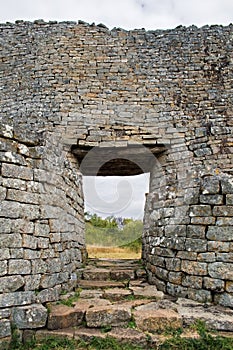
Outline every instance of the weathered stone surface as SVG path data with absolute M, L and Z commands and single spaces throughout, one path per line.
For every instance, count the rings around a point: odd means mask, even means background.
M 226 205 L 233 205 L 233 194 L 227 194 L 226 197 Z
M 190 216 L 193 217 L 207 217 L 212 216 L 212 212 L 211 207 L 210 205 L 192 205 L 190 211 Z
M 156 310 L 143 310 L 135 311 L 134 314 L 135 321 L 138 328 L 144 331 L 147 331 L 153 333 L 157 333 L 165 330 L 169 328 L 176 329 L 181 327 L 182 326 L 182 322 L 181 318 L 179 314 L 173 310 L 169 310 L 160 309 Z
M 223 194 L 233 194 L 233 183 L 232 178 L 228 177 L 228 179 L 226 176 L 225 178 L 221 179 L 221 183 L 222 189 Z
M 215 194 L 219 193 L 220 189 L 220 183 L 218 178 L 210 176 L 208 176 L 203 179 L 202 188 L 202 193 L 205 194 Z
M 106 334 L 106 333 L 101 332 L 101 330 L 94 328 L 83 328 L 81 327 L 76 330 L 75 329 L 74 338 L 77 339 L 81 339 L 88 342 L 89 341 L 93 339 L 94 337 L 98 339 L 105 339 L 107 335 Z
M 207 237 L 208 239 L 214 241 L 212 240 L 221 241 L 232 241 L 232 228 L 230 227 L 221 226 L 221 227 L 210 226 L 208 229 L 207 233 Z
M 10 276 L 8 277 L 2 277 L 1 279 L 0 290 L 1 294 L 3 292 L 12 292 L 16 291 L 21 287 L 24 285 L 25 281 L 23 277 L 21 276 Z
M 208 277 L 204 277 L 204 287 L 207 289 L 212 290 L 216 292 L 222 292 L 224 289 L 224 281 L 219 279 L 210 278 Z
M 10 255 L 9 249 L 0 249 L 0 254 L 2 254 L 1 259 L 2 260 L 9 259 Z M 2 266 L 3 266 L 2 270 L 3 268 L 3 271 L 8 269 L 6 267 L 4 268 L 4 263 L 5 265 L 4 261 Z
M 111 279 L 119 281 L 129 280 L 134 279 L 134 269 L 123 269 L 119 270 L 115 269 L 117 270 L 112 270 L 110 271 L 110 275 Z
M 202 287 L 202 277 L 196 276 L 191 276 L 187 275 L 185 276 L 184 276 L 182 280 L 182 284 L 183 286 L 197 289 L 201 289 Z
M 203 204 L 211 204 L 216 205 L 223 204 L 223 195 L 214 195 L 206 194 L 205 196 L 205 194 L 200 196 L 200 202 Z
M 82 298 L 95 298 L 99 297 L 101 298 L 103 294 L 103 291 L 101 290 L 96 290 L 86 289 L 88 290 L 83 289 L 82 291 L 81 289 L 80 296 Z
M 31 263 L 32 262 L 21 259 L 14 259 L 16 260 L 11 260 L 9 263 L 9 274 L 13 274 L 11 275 L 18 274 L 23 274 L 21 275 L 30 274 L 31 272 Z
M 130 290 L 132 290 L 134 295 L 137 297 L 144 297 L 153 299 L 158 300 L 162 299 L 164 297 L 164 293 L 160 291 L 157 290 L 156 286 L 147 285 L 149 286 L 141 287 L 130 287 Z
M 166 299 L 156 302 L 152 302 L 150 301 L 146 304 L 140 305 L 135 307 L 135 310 L 140 311 L 140 310 L 144 311 L 151 310 L 168 309 L 172 310 L 177 311 L 177 305 L 173 302 L 170 301 Z
M 207 275 L 207 264 L 202 262 L 186 261 L 184 260 L 182 261 L 181 270 L 191 275 L 198 275 L 202 276 L 203 275 Z
M 1 248 L 20 248 L 22 245 L 22 238 L 20 234 L 16 233 L 11 233 L 13 234 L 1 234 L 1 238 L 0 245 Z
M 228 217 L 226 216 L 231 217 L 233 216 L 233 206 L 227 205 L 225 206 L 215 206 L 213 209 L 213 215 L 215 216 Z
M 229 242 L 215 241 L 209 241 L 208 244 L 208 249 L 209 251 L 224 252 L 229 252 L 230 250 L 230 246 Z
M 87 299 L 83 298 L 79 298 L 79 300 L 78 301 L 74 303 L 74 307 L 78 309 L 85 310 L 89 308 L 91 308 L 95 306 L 106 306 L 111 305 L 111 302 L 103 297 L 92 297 L 94 298 L 89 298 Z
M 204 252 L 207 250 L 207 241 L 203 239 L 191 238 L 187 238 L 185 242 L 185 247 L 187 251 Z
M 39 292 L 36 296 L 36 301 L 42 303 L 55 301 L 60 299 L 59 298 L 61 291 L 61 287 L 59 286 L 54 287 L 56 288 L 51 288 L 45 289 Z
M 126 289 L 114 288 L 110 288 L 104 291 L 104 297 L 108 299 L 118 301 L 116 300 L 121 300 L 132 295 L 131 291 Z
M 3 276 L 7 274 L 7 260 L 3 260 L 5 261 L 0 261 L 0 276 Z
M 33 180 L 33 170 L 27 167 L 10 164 L 3 163 L 2 166 L 2 174 L 4 177 L 17 178 L 25 180 Z
M 94 307 L 90 309 L 87 310 L 86 314 L 86 318 L 87 326 L 90 327 L 117 326 L 121 326 L 127 323 L 131 318 L 131 311 L 129 307 L 126 307 L 118 305 L 114 306 L 110 306 L 106 306 Z
M 222 279 L 233 280 L 233 264 L 231 263 L 220 262 L 216 262 L 214 263 L 210 263 L 208 267 L 208 271 L 210 276 L 217 279 Z
M 97 268 L 99 269 L 93 269 L 87 270 L 84 272 L 84 276 L 83 276 L 85 280 L 108 280 L 110 277 L 110 271 L 107 269 L 103 269 Z
M 51 330 L 64 328 L 73 327 L 81 324 L 83 320 L 85 309 L 83 310 L 80 308 L 69 307 L 65 305 L 60 304 L 58 305 L 52 305 L 51 308 L 50 312 L 48 316 L 48 320 L 47 327 Z
M 124 344 L 125 343 L 130 343 L 134 345 L 136 344 L 139 346 L 146 346 L 147 344 L 147 336 L 141 332 L 137 330 L 128 328 L 113 328 L 108 334 L 109 336 L 114 338 L 115 339 L 120 343 Z
M 32 304 L 32 305 L 20 307 L 16 307 L 13 309 L 12 316 L 13 321 L 17 328 L 21 329 L 40 328 L 45 326 L 47 319 L 47 315 L 48 311 L 47 310 L 43 305 L 39 304 Z
M 121 282 L 111 281 L 94 281 L 84 280 L 79 282 L 79 286 L 82 288 L 84 288 L 89 289 L 87 288 L 94 289 L 100 289 L 98 288 L 104 289 L 109 288 L 122 287 L 126 286 Z
M 188 225 L 187 228 L 187 237 L 190 238 L 196 238 L 201 239 L 205 238 L 205 226 L 203 225 Z
M 10 321 L 6 319 L 1 319 L 0 322 L 0 338 L 5 338 L 11 335 L 11 328 Z
M 232 331 L 233 327 L 233 312 L 230 310 L 226 311 L 218 307 L 213 306 L 205 308 L 202 304 L 195 304 L 190 306 L 184 305 L 178 306 L 178 312 L 182 318 L 184 326 L 188 326 L 194 323 L 198 320 L 202 320 L 210 329 L 226 331 Z
M 39 342 L 49 337 L 52 337 L 69 338 L 73 339 L 75 335 L 75 329 L 73 328 L 68 328 L 64 329 L 50 330 L 44 329 L 40 329 L 35 332 L 34 336 L 33 336 L 35 340 Z M 27 332 L 25 329 L 24 334 Z
M 215 297 L 215 301 L 221 305 L 227 307 L 231 307 L 232 309 L 233 305 L 233 299 L 232 294 L 228 293 L 221 293 L 223 294 L 217 295 Z
M 9 336 L 10 337 L 0 338 L 0 349 L 3 350 L 8 350 L 10 346 L 11 341 L 11 337 Z
M 7 307 L 19 305 L 24 305 L 33 303 L 35 299 L 35 295 L 34 292 L 29 291 L 25 292 L 19 292 L 15 291 L 17 292 L 5 293 L 1 294 L 0 297 L 0 303 L 1 307 Z

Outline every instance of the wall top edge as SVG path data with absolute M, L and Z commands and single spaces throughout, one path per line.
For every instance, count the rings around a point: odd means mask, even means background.
M 144 28 L 139 28 L 131 29 L 127 30 L 123 28 L 119 28 L 115 27 L 110 30 L 105 24 L 101 23 L 98 24 L 92 23 L 91 24 L 81 20 L 75 21 L 57 21 L 53 20 L 49 21 L 45 21 L 42 19 L 38 19 L 33 21 L 20 20 L 16 20 L 14 23 L 10 22 L 0 23 L 0 29 L 8 28 L 32 27 L 52 27 L 54 26 L 70 28 L 78 26 L 81 26 L 93 28 L 103 31 L 111 32 L 120 31 L 128 33 L 142 32 L 147 33 L 156 33 L 160 32 L 163 33 L 167 33 L 177 31 L 191 31 L 202 30 L 221 29 L 228 29 L 226 28 L 233 29 L 233 24 L 229 22 L 229 25 L 214 24 L 207 24 L 203 26 L 199 27 L 195 25 L 186 26 L 180 25 L 174 28 L 163 29 L 157 28 L 153 30 L 147 30 Z

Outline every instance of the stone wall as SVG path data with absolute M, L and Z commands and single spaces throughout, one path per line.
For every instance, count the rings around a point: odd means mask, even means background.
M 103 25 L 67 22 L 62 23 L 37 21 L 33 23 L 19 21 L 15 24 L 8 23 L 0 25 L 0 82 L 1 118 L 0 135 L 1 172 L 0 177 L 1 219 L 0 264 L 1 281 L 0 286 L 0 338 L 10 334 L 10 319 L 20 328 L 43 327 L 46 322 L 45 302 L 59 299 L 59 292 L 74 287 L 76 275 L 83 261 L 82 253 L 85 249 L 83 215 L 82 173 L 82 151 L 87 155 L 94 146 L 97 153 L 104 146 L 108 151 L 124 153 L 126 159 L 133 160 L 129 148 L 139 145 L 152 154 L 154 160 L 150 162 L 151 182 L 145 210 L 143 241 L 143 255 L 150 282 L 170 294 L 186 296 L 202 301 L 212 301 L 228 306 L 233 306 L 232 277 L 232 240 L 233 220 L 232 205 L 233 183 L 232 148 L 233 52 L 232 48 L 233 26 L 179 27 L 175 29 L 150 31 L 140 30 L 127 31 L 116 28 L 110 31 Z M 144 164 L 141 156 L 137 161 L 144 172 Z M 109 175 L 115 171 L 108 168 Z

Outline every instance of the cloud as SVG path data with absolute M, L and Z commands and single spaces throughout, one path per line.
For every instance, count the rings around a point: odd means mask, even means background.
M 127 217 L 142 218 L 144 209 L 145 199 L 145 193 L 149 191 L 149 173 L 136 176 L 120 177 L 112 176 L 114 177 L 84 177 L 84 194 L 86 209 L 86 211 L 95 212 L 99 213 L 103 218 L 111 215 Z
M 233 5 L 232 0 L 155 0 L 65 0 L 19 0 L 10 0 L 6 1 L 0 0 L 2 2 L 1 6 L 0 19 L 1 22 L 12 21 L 19 19 L 32 20 L 40 18 L 47 20 L 70 20 L 77 21 L 80 19 L 90 23 L 94 22 L 97 24 L 101 22 L 110 27 L 121 27 L 126 29 L 143 28 L 149 29 L 166 28 L 172 28 L 180 24 L 185 25 L 195 24 L 199 26 L 206 24 L 228 24 L 232 21 Z

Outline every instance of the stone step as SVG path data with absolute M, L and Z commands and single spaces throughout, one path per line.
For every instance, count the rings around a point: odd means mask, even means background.
M 94 268 L 93 268 L 88 268 L 83 271 L 83 279 L 86 280 L 100 280 L 104 281 L 109 280 L 121 281 L 130 280 L 134 280 L 136 277 L 137 272 L 132 269 L 119 269 L 115 268 L 115 269 Z M 142 273 L 140 270 L 140 275 L 141 277 Z
M 127 324 L 131 319 L 132 314 L 131 313 L 131 308 L 127 306 L 123 305 L 116 305 L 112 304 L 114 305 L 104 306 L 96 306 L 92 308 L 89 308 L 86 312 L 86 323 L 88 328 L 98 328 L 110 326 L 112 327 L 121 326 L 127 325 Z
M 131 291 L 127 289 L 117 288 L 109 288 L 104 291 L 103 297 L 110 300 L 115 301 L 125 300 L 128 297 L 133 296 L 132 292 Z
M 127 284 L 119 281 L 108 281 L 90 280 L 80 280 L 78 283 L 78 287 L 88 289 L 102 289 L 118 287 L 120 288 L 124 288 L 128 285 Z
M 133 268 L 142 267 L 142 266 L 139 260 L 125 259 L 97 259 L 91 258 L 89 259 L 88 260 L 88 264 L 89 266 L 102 267 L 109 267 L 107 268 L 114 267 L 123 267 L 127 268 L 128 267 Z
M 178 329 L 182 327 L 182 317 L 175 311 L 171 309 L 164 309 L 150 310 L 146 309 L 148 310 L 137 310 L 133 312 L 134 319 L 138 329 L 145 332 L 156 333 L 160 333 L 167 330 L 168 329 Z
M 102 330 L 95 328 L 76 327 L 74 328 L 70 328 L 59 330 L 38 330 L 35 335 L 35 340 L 39 341 L 42 339 L 50 337 L 64 337 L 77 340 L 82 340 L 86 342 L 90 342 L 94 338 L 101 339 L 105 339 L 108 337 L 114 338 L 117 341 L 122 344 L 131 344 L 140 346 L 145 349 L 157 349 L 158 345 L 162 343 L 166 339 L 164 336 L 145 333 L 139 330 L 129 328 L 117 327 L 112 328 L 109 332 L 103 332 Z
M 97 299 L 99 298 L 86 299 L 80 298 L 78 301 L 73 303 L 73 306 L 68 306 L 61 304 L 55 304 L 53 303 L 49 305 L 49 311 L 47 327 L 50 330 L 62 329 L 65 328 L 74 327 L 82 324 L 83 321 L 85 321 L 86 313 L 89 308 L 96 307 L 107 307 L 111 306 L 110 300 L 105 299 Z
M 110 271 L 109 269 L 99 268 L 88 268 L 83 271 L 83 279 L 86 280 L 100 280 L 105 281 L 110 279 Z
M 50 330 L 60 329 L 72 327 L 79 325 L 83 322 L 84 317 L 85 313 L 85 309 L 71 307 L 64 305 L 61 304 L 57 305 L 51 305 L 50 308 L 50 312 L 48 316 L 47 328 Z
M 147 285 L 143 286 L 129 286 L 129 288 L 135 297 L 142 297 L 149 298 L 157 300 L 163 299 L 164 297 L 164 293 L 160 291 L 157 290 L 156 286 L 150 285 Z
M 119 281 L 130 280 L 134 280 L 136 277 L 135 271 L 132 269 L 114 269 L 110 270 L 110 278 L 113 280 Z
M 100 330 L 95 328 L 78 328 L 75 332 L 74 337 L 77 339 L 81 339 L 85 341 L 90 341 L 94 338 L 92 337 L 103 339 L 107 337 L 111 337 L 115 339 L 120 343 L 122 344 L 127 343 L 134 345 L 136 344 L 147 349 L 148 349 L 148 336 L 144 333 L 135 329 L 118 327 L 114 327 L 108 332 L 104 333 Z
M 99 338 L 112 337 L 121 343 L 125 342 L 140 345 L 146 349 L 155 349 L 166 339 L 165 332 L 169 329 L 183 328 L 187 330 L 182 336 L 190 338 L 199 336 L 194 332 L 190 332 L 189 326 L 199 319 L 203 320 L 213 330 L 233 332 L 233 310 L 207 304 L 203 304 L 183 298 L 176 299 L 167 296 L 162 292 L 157 290 L 156 286 L 148 284 L 145 280 L 145 271 L 136 261 L 108 260 L 97 261 L 93 260 L 82 272 L 82 278 L 78 282 L 78 287 L 81 287 L 78 299 L 70 306 L 54 303 L 49 303 L 50 311 L 47 325 L 48 331 L 36 331 L 37 337 L 41 337 L 46 333 L 54 335 L 60 335 L 88 341 L 94 337 Z M 73 292 L 63 296 L 61 302 L 65 303 L 64 299 L 71 299 L 77 293 Z M 104 327 L 107 332 L 103 332 Z

